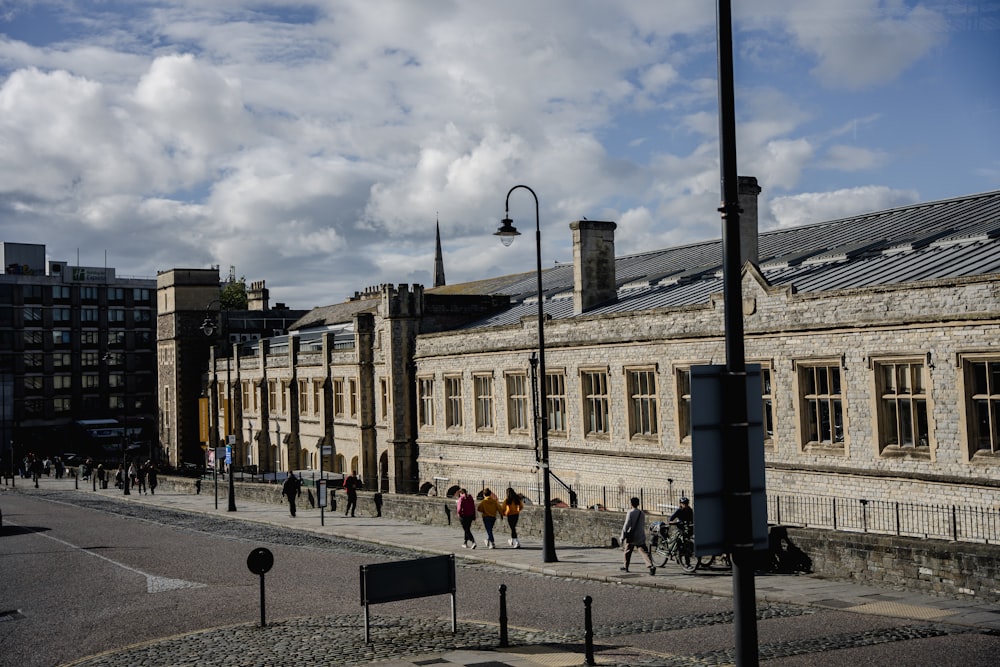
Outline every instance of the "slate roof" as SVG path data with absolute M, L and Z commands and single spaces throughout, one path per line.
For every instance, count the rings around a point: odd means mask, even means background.
M 794 286 L 796 292 L 819 292 L 1000 273 L 1000 190 L 981 194 L 908 206 L 809 225 L 762 232 L 758 238 L 760 271 L 772 285 Z M 615 258 L 618 301 L 586 311 L 586 316 L 703 304 L 713 295 L 722 292 L 722 240 L 712 240 Z M 466 329 L 516 324 L 524 317 L 537 316 L 537 286 L 535 272 L 449 287 L 458 292 L 494 285 L 496 294 L 509 295 L 515 304 L 509 309 L 473 323 Z M 561 265 L 543 270 L 544 312 L 554 319 L 573 318 L 573 266 Z

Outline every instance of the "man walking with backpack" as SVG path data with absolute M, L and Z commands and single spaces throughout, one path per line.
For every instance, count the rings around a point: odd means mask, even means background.
M 296 500 L 301 492 L 301 482 L 292 471 L 284 482 L 282 488 L 282 494 L 287 496 L 289 505 L 290 513 L 292 517 L 296 517 Z

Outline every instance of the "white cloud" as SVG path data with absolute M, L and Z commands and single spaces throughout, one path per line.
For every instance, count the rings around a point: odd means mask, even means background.
M 861 171 L 879 168 L 886 165 L 889 161 L 888 153 L 880 150 L 873 150 L 858 146 L 834 145 L 827 150 L 820 166 L 845 171 Z
M 920 200 L 917 192 L 895 190 L 882 186 L 863 186 L 855 188 L 827 192 L 807 193 L 774 198 L 769 201 L 769 207 L 772 217 L 770 221 L 761 220 L 761 227 L 789 227 L 849 217 L 869 212 L 913 204 Z

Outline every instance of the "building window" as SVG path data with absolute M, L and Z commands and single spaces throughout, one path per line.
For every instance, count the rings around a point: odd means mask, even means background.
M 582 387 L 584 428 L 585 434 L 589 436 L 609 434 L 609 407 L 608 378 L 607 371 L 585 371 L 581 373 Z
M 133 299 L 135 303 L 150 303 L 151 297 L 151 291 L 146 288 L 133 288 Z
M 551 373 L 546 372 L 546 397 L 548 424 L 549 433 L 566 435 L 567 430 L 566 393 L 565 374 L 561 372 Z
M 299 415 L 307 415 L 309 412 L 308 407 L 309 393 L 309 382 L 306 380 L 298 380 L 298 409 Z
M 109 323 L 113 323 L 122 324 L 125 322 L 125 310 L 121 308 L 112 308 L 108 310 L 108 319 Z
M 110 288 L 110 286 L 107 290 L 107 297 L 109 302 L 123 302 L 125 293 L 123 288 Z
M 43 320 L 43 309 L 38 306 L 24 306 L 23 311 L 25 326 L 39 325 Z
M 345 402 L 344 397 L 344 380 L 341 378 L 334 378 L 333 383 L 334 413 L 337 416 L 343 416 L 344 412 L 344 406 Z
M 27 393 L 40 393 L 44 387 L 44 378 L 40 376 L 25 376 L 23 379 L 23 387 Z
M 55 323 L 67 323 L 71 322 L 71 308 L 58 307 L 56 308 L 52 308 L 52 321 Z
M 647 436 L 652 437 L 658 435 L 658 415 L 655 370 L 651 369 L 626 370 L 629 407 L 629 424 L 630 436 Z
M 25 414 L 34 417 L 39 417 L 43 415 L 44 409 L 44 399 L 40 398 L 25 398 L 23 402 Z
M 843 447 L 845 442 L 843 399 L 841 381 L 841 368 L 839 364 L 827 364 L 825 365 L 799 365 L 800 400 L 804 442 L 805 446 L 814 445 L 834 447 Z
M 71 291 L 69 286 L 59 285 L 52 287 L 52 295 L 54 300 L 59 301 L 68 301 L 71 297 Z
M 389 384 L 386 378 L 381 378 L 380 381 L 381 407 L 381 414 L 382 420 L 387 420 L 389 415 L 390 401 Z
M 506 376 L 507 394 L 507 420 L 508 430 L 512 432 L 519 431 L 527 431 L 530 427 L 528 408 L 529 393 L 527 375 L 523 373 L 511 373 Z
M 82 387 L 85 389 L 96 389 L 100 387 L 100 375 L 88 374 L 90 375 L 82 375 Z
M 358 405 L 357 382 L 354 378 L 348 380 L 349 417 L 356 418 L 358 413 Z
M 56 368 L 70 368 L 72 365 L 72 357 L 71 353 L 56 352 L 52 354 L 53 366 Z M 98 358 L 96 353 L 81 353 L 82 366 L 92 366 L 96 367 L 98 364 Z
M 85 307 L 80 310 L 81 323 L 95 323 L 99 322 L 99 311 L 97 308 L 89 307 Z
M 878 408 L 878 433 L 880 450 L 890 447 L 895 448 L 929 448 L 929 429 L 927 399 L 924 380 L 924 364 L 920 362 L 901 362 L 877 362 L 875 365 L 879 399 Z
M 34 330 L 23 330 L 23 340 L 26 348 L 42 348 L 43 346 L 44 336 L 42 331 Z
M 493 430 L 493 377 L 490 375 L 474 375 L 475 409 L 476 426 L 477 430 Z
M 124 375 L 120 373 L 113 373 L 108 375 L 108 381 L 109 387 L 117 388 L 118 387 L 123 387 L 125 383 L 124 380 Z
M 322 411 L 322 398 L 323 380 L 315 380 L 312 384 L 312 402 L 313 414 L 319 416 Z
M 445 392 L 446 428 L 461 428 L 463 423 L 462 416 L 462 381 L 461 377 L 445 377 L 444 382 Z
M 278 405 L 277 404 L 277 380 L 268 380 L 268 407 L 270 411 L 277 412 Z
M 55 390 L 71 390 L 73 385 L 71 375 L 53 375 L 53 385 Z
M 71 399 L 68 397 L 55 397 L 53 400 L 53 410 L 58 413 L 63 413 L 71 411 Z
M 81 289 L 81 299 L 85 301 L 97 301 L 98 297 L 98 288 L 95 286 L 82 286 Z
M 677 420 L 679 440 L 681 444 L 686 444 L 690 445 L 692 434 L 691 407 L 691 373 L 690 368 L 677 368 L 675 372 L 676 374 L 677 392 Z
M 434 423 L 433 378 L 418 378 L 418 422 L 419 426 L 433 427 Z
M 69 346 L 72 342 L 72 332 L 67 330 L 56 330 L 51 332 L 54 345 L 57 346 Z
M 241 384 L 241 389 L 242 405 L 245 410 L 249 410 L 250 406 L 251 396 L 251 390 L 252 384 L 248 381 L 243 381 Z
M 764 443 L 765 447 L 774 448 L 774 426 L 773 405 L 774 399 L 773 395 L 772 372 L 771 368 L 761 365 L 761 384 L 763 431 Z
M 26 352 L 23 357 L 24 359 L 24 364 L 26 368 L 41 368 L 43 365 L 43 355 L 40 353 Z
M 95 346 L 99 344 L 99 335 L 97 331 L 81 331 L 80 336 L 81 344 L 87 346 Z
M 965 383 L 965 396 L 967 415 L 968 442 L 970 449 L 970 457 L 977 455 L 1000 454 L 1000 357 L 987 359 L 963 359 L 963 367 Z
M 41 285 L 22 285 L 22 294 L 25 302 L 41 302 L 43 297 L 43 290 Z
M 132 311 L 133 313 L 133 321 L 136 323 L 146 323 L 150 322 L 152 318 L 150 310 L 142 309 L 137 309 Z
M 288 405 L 287 407 L 288 396 L 289 382 L 281 379 L 279 387 L 280 395 L 279 394 L 280 410 L 280 414 L 288 414 Z

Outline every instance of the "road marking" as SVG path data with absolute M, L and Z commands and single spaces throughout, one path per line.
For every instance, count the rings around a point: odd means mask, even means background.
M 32 528 L 8 521 L 12 525 L 16 525 L 39 536 L 49 539 L 63 545 L 108 562 L 118 567 L 142 576 L 146 578 L 147 588 L 147 593 L 158 593 L 177 589 L 206 587 L 207 584 L 163 577 L 150 574 L 116 561 L 107 557 L 66 541 L 44 533 Z

